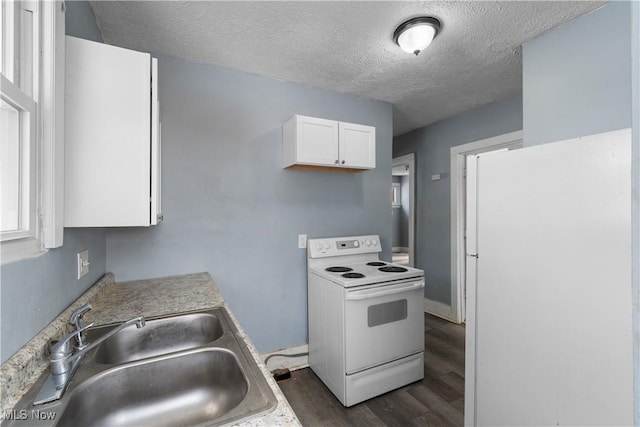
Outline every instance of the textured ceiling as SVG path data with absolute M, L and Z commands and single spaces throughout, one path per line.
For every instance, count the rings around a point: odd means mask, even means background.
M 574 1 L 528 2 L 524 1 L 478 2 L 429 1 L 425 2 L 297 1 L 275 2 L 247 1 L 92 1 L 91 5 L 105 43 L 229 68 L 292 82 L 305 84 L 392 103 L 394 108 L 394 135 L 398 135 L 519 92 L 521 88 L 521 45 L 550 29 L 601 6 L 606 2 Z M 442 29 L 431 46 L 417 57 L 403 52 L 392 40 L 393 31 L 404 20 L 419 15 L 434 16 L 442 22 Z

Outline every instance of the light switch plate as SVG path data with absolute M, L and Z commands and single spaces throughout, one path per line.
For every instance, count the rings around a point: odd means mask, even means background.
M 307 248 L 307 235 L 305 234 L 299 234 L 298 237 L 298 248 Z
M 89 260 L 88 250 L 85 250 L 77 254 L 77 265 L 78 279 L 79 279 L 89 273 L 89 266 L 90 265 Z

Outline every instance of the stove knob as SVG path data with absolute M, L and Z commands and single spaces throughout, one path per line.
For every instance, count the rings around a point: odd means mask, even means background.
M 322 249 L 322 247 L 321 243 L 317 243 L 316 245 L 316 249 L 318 250 Z
M 327 243 L 324 244 L 324 249 L 327 250 L 330 248 L 330 245 Z
M 355 248 L 359 247 L 359 243 L 356 239 L 356 241 L 354 241 L 354 247 L 357 247 Z
M 374 246 L 377 246 L 378 243 L 377 240 L 373 239 L 375 240 L 372 241 Z
M 371 241 L 367 239 L 365 242 L 367 246 L 371 246 Z

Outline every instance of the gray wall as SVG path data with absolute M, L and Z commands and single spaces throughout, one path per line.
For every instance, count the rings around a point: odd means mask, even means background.
M 24 345 L 72 303 L 105 273 L 106 245 L 104 231 L 99 229 L 65 229 L 63 247 L 51 250 L 39 257 L 3 265 L 0 270 L 1 314 L 1 357 L 3 362 Z M 85 249 L 89 249 L 90 273 L 77 281 L 77 267 L 76 254 Z
M 1 328 L 0 356 L 3 363 L 64 310 L 105 273 L 106 255 L 106 235 L 103 229 L 65 229 L 63 247 L 49 251 L 42 256 L 4 265 L 0 268 L 0 288 Z M 102 42 L 93 14 L 87 2 L 66 2 L 66 34 Z M 86 249 L 90 250 L 90 274 L 77 281 L 76 253 Z
M 97 26 L 95 17 L 92 9 L 87 1 L 74 0 L 65 2 L 66 34 L 76 37 L 99 42 L 103 42 L 102 36 L 98 27 Z
M 416 152 L 416 215 L 415 266 L 425 270 L 425 297 L 449 305 L 451 304 L 450 231 L 450 148 L 459 145 L 515 131 L 522 130 L 522 97 L 514 96 L 476 109 L 394 138 L 393 143 L 393 158 Z M 431 181 L 431 174 L 441 174 L 441 181 Z
M 565 24 L 523 45 L 523 97 L 524 139 L 525 145 L 533 145 L 624 128 L 631 126 L 631 77 L 630 56 L 631 48 L 630 25 L 630 2 L 611 3 L 593 12 Z
M 114 273 L 118 281 L 203 271 L 209 271 L 242 325 L 261 352 L 305 343 L 307 339 L 306 251 L 297 247 L 297 234 L 306 234 L 310 237 L 380 234 L 386 257 L 390 256 L 391 220 L 389 197 L 391 177 L 392 108 L 389 104 L 167 57 L 159 59 L 159 90 L 162 126 L 162 200 L 165 222 L 148 229 L 110 229 L 107 233 L 107 268 Z M 295 114 L 300 114 L 376 126 L 377 166 L 375 170 L 352 174 L 282 169 L 282 124 Z

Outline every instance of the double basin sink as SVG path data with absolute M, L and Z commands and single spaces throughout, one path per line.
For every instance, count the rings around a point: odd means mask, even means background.
M 224 307 L 209 310 L 147 319 L 145 327 L 138 329 L 133 324 L 109 338 L 85 355 L 61 399 L 47 404 L 33 406 L 34 398 L 47 372 L 15 407 L 14 414 L 25 414 L 24 420 L 14 420 L 15 425 L 96 426 L 134 426 L 149 425 L 182 426 L 219 425 L 234 423 L 273 409 L 278 402 Z M 95 341 L 118 325 L 90 328 L 86 334 L 88 343 Z

